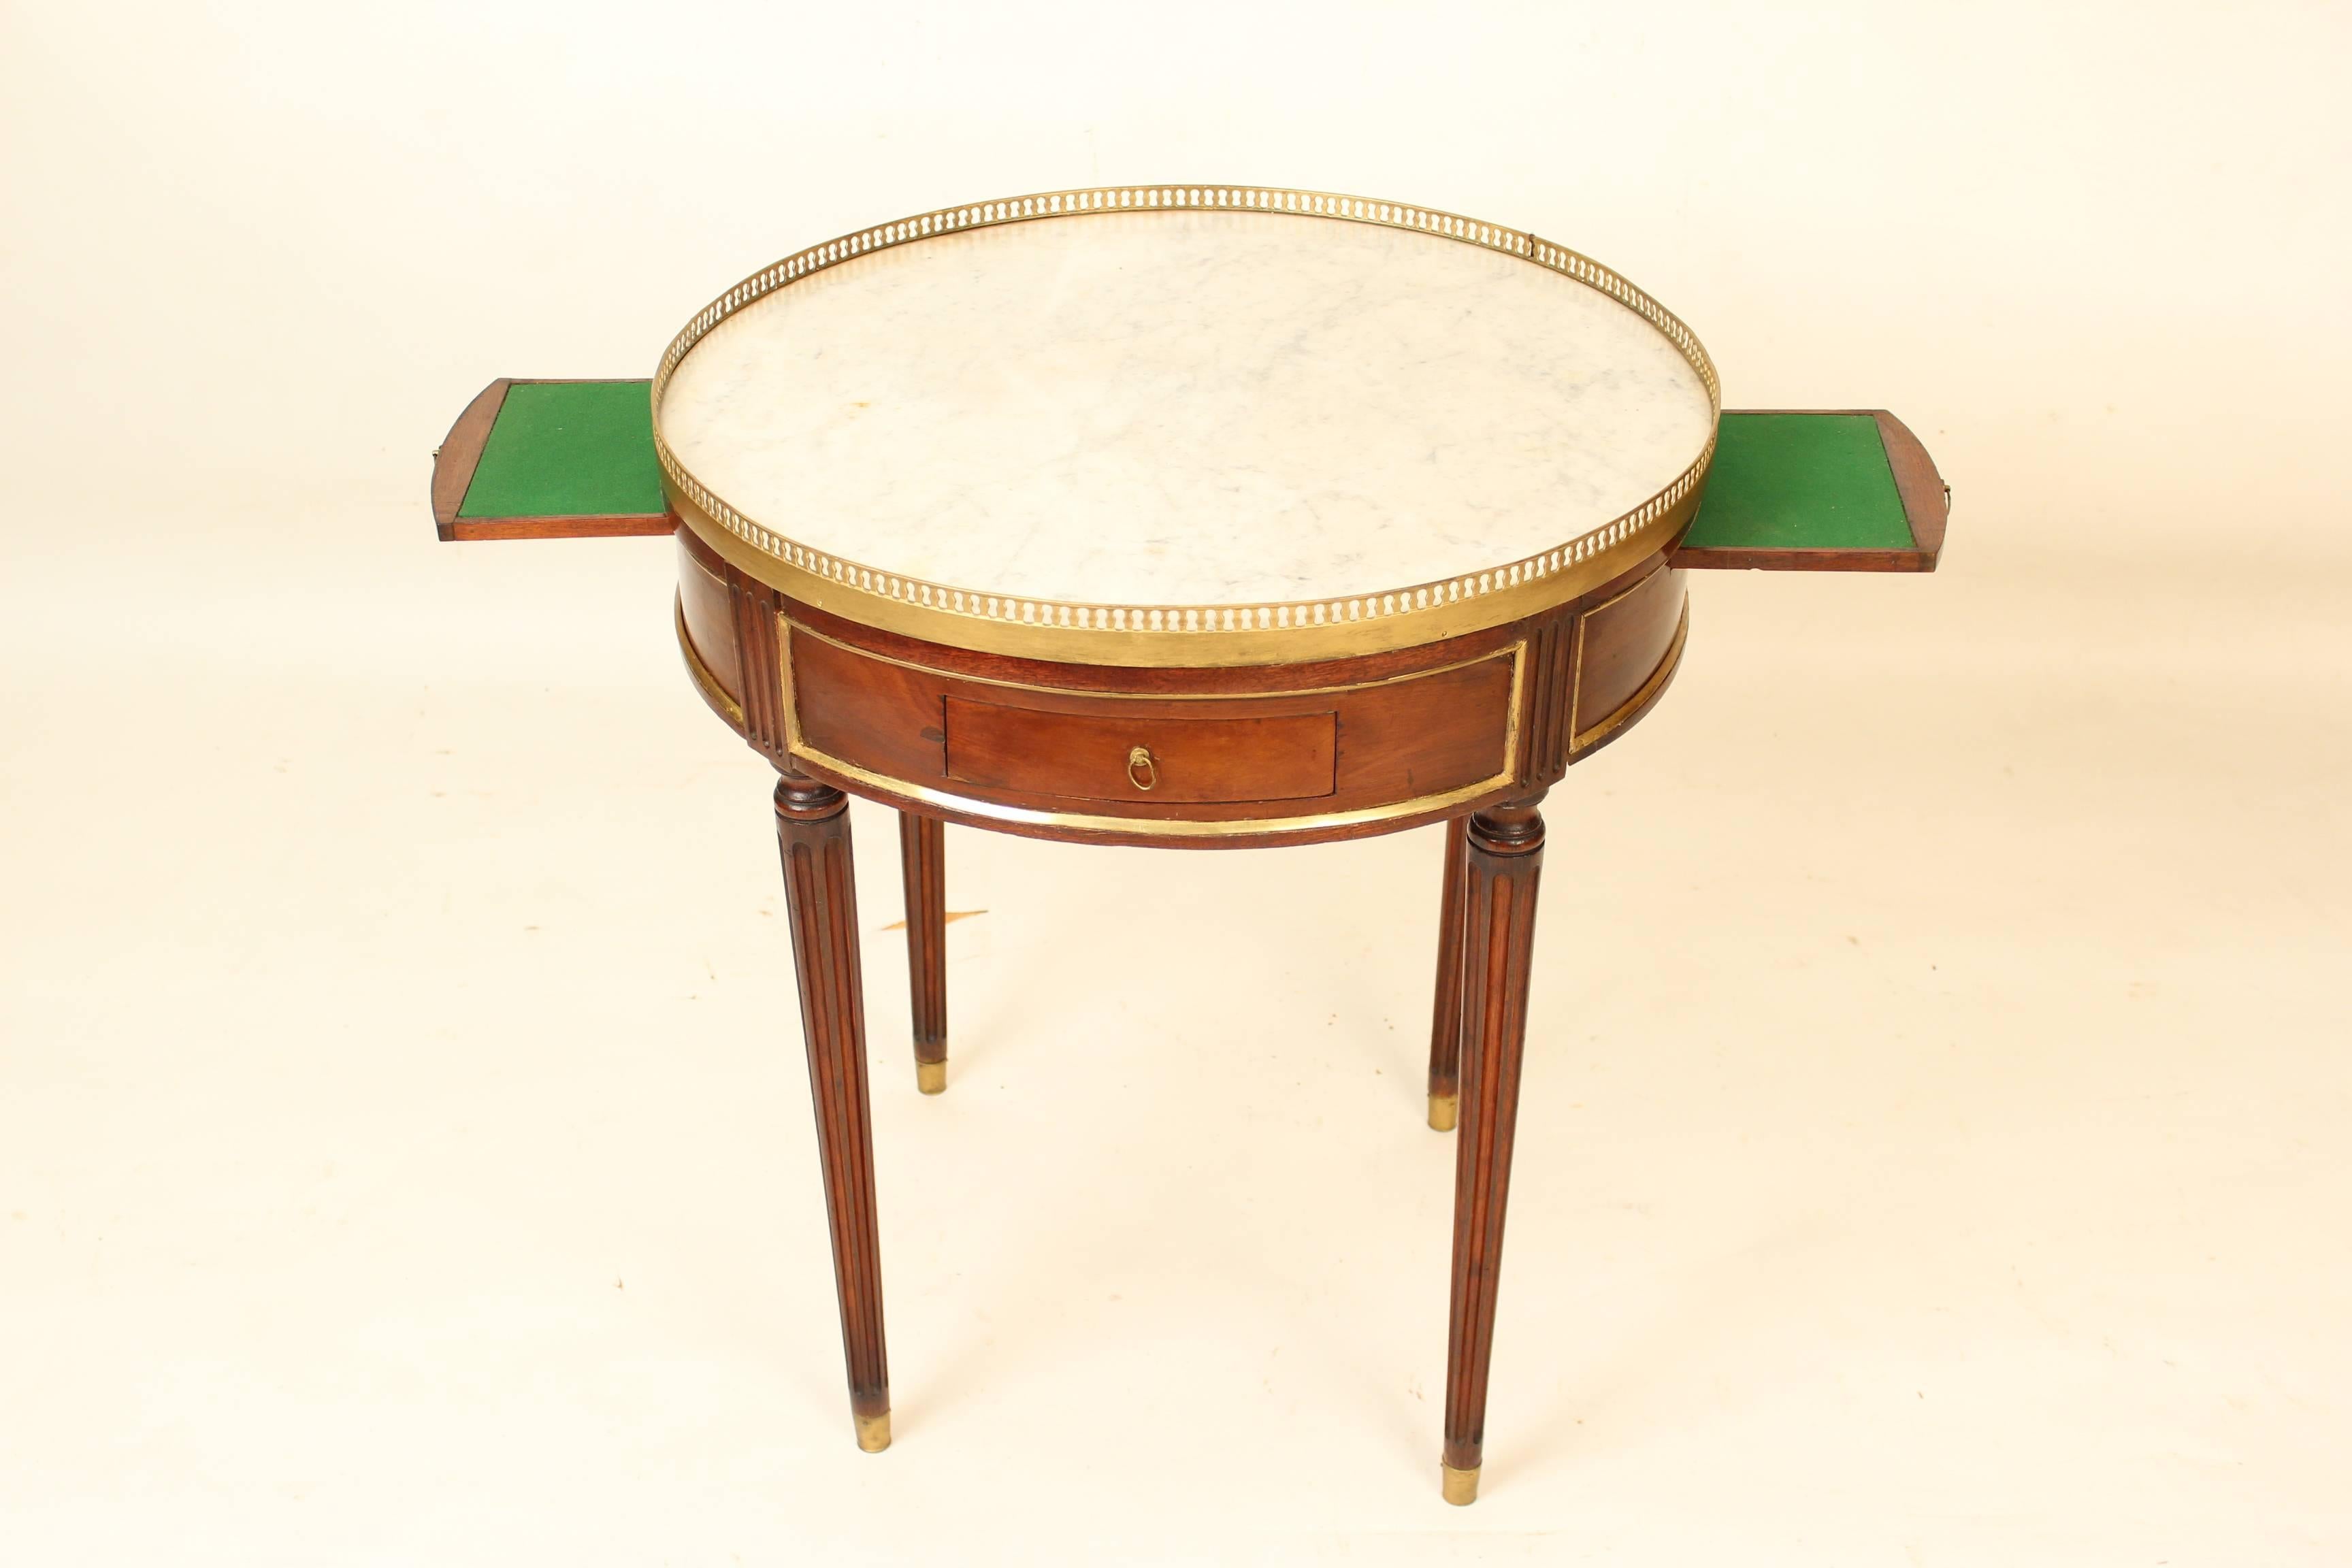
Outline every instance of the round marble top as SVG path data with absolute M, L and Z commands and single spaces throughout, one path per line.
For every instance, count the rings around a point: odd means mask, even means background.
M 805 548 L 892 574 L 982 594 L 1086 604 L 1218 605 L 1379 594 L 1518 563 L 1631 514 L 1684 478 L 1712 441 L 1716 404 L 1693 359 L 1635 310 L 1559 269 L 1426 229 L 1265 210 L 1087 211 L 1067 221 L 993 223 L 837 258 L 723 315 L 677 362 L 660 393 L 656 421 L 676 463 L 740 516 Z

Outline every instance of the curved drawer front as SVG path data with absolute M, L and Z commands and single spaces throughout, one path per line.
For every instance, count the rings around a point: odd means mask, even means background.
M 721 563 L 698 549 L 691 534 L 681 528 L 677 534 L 679 561 L 678 611 L 689 648 L 722 695 L 740 709 L 743 692 L 742 661 L 734 623 L 732 598 Z
M 1335 786 L 1336 711 L 1245 718 L 1063 713 L 950 696 L 945 699 L 945 772 L 953 781 L 1013 792 L 1090 801 L 1198 803 L 1299 800 L 1330 795 Z
M 858 784 L 975 816 L 1138 837 L 1240 836 L 1435 811 L 1504 788 L 1516 774 L 1522 644 L 1513 642 L 1459 663 L 1349 685 L 1243 694 L 1169 689 L 1139 693 L 1069 689 L 949 671 L 860 648 L 784 616 L 780 625 L 787 739 L 793 753 Z
M 1577 624 L 1570 730 L 1573 752 L 1580 753 L 1611 738 L 1634 716 L 1672 674 L 1679 655 L 1687 608 L 1683 572 L 1663 566 L 1582 614 Z

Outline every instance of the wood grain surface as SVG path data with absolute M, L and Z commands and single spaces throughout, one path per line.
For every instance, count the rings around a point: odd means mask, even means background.
M 778 781 L 774 803 L 801 1013 L 835 1268 L 850 1397 L 855 1415 L 869 1418 L 887 1414 L 889 1403 L 864 1028 L 862 980 L 849 816 L 844 795 L 808 777 L 787 774 Z
M 1333 794 L 1338 720 L 1334 710 L 1249 717 L 1213 716 L 1192 712 L 1069 713 L 948 696 L 945 700 L 945 775 L 955 782 L 1023 795 L 1163 805 L 1304 800 Z

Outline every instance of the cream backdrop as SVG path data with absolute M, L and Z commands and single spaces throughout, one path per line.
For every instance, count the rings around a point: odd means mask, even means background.
M 0 44 L 0 1560 L 12 1563 L 1579 1561 L 1637 1563 L 2340 1563 L 2352 1554 L 2352 1083 L 2346 1051 L 2347 704 L 2344 6 L 81 6 L 8 4 Z M 878 1458 L 852 1447 L 761 765 L 709 718 L 677 667 L 664 542 L 434 543 L 426 457 L 463 402 L 491 376 L 645 374 L 676 325 L 725 283 L 807 241 L 935 204 L 1075 183 L 1236 178 L 1400 195 L 1551 233 L 1621 268 L 1695 324 L 1738 406 L 1889 405 L 1924 437 L 1957 492 L 1946 565 L 1928 579 L 1700 576 L 1684 673 L 1642 731 L 1557 790 L 1482 1501 L 1437 1500 L 1451 1146 L 1420 1124 L 1438 836 L 1243 857 L 1077 850 L 952 831 L 951 1090 L 913 1092 L 889 818 L 857 810 L 898 1445 Z

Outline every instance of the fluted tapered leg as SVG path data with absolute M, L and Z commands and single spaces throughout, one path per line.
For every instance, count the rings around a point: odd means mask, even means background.
M 1471 818 L 1466 834 L 1463 955 L 1463 1022 L 1451 1311 L 1442 1478 L 1445 1500 L 1463 1505 L 1475 1500 L 1483 1452 L 1483 1435 L 1506 1205 L 1519 1089 L 1534 921 L 1544 832 L 1536 797 L 1480 811 Z
M 862 987 L 849 817 L 842 793 L 810 779 L 788 774 L 780 780 L 774 798 L 821 1163 L 825 1191 L 852 1407 L 860 1447 L 878 1452 L 890 1443 L 888 1393 L 863 1020 Z
M 944 824 L 937 819 L 901 811 L 899 827 L 911 995 L 913 1036 L 919 1089 L 927 1094 L 941 1093 L 946 1086 L 947 1018 L 945 961 Z
M 1438 942 L 1438 957 L 1428 1079 L 1428 1119 L 1431 1128 L 1443 1131 L 1455 1128 L 1458 1110 L 1460 1044 L 1462 1036 L 1462 973 L 1465 842 L 1468 816 L 1453 818 L 1447 823 Z

